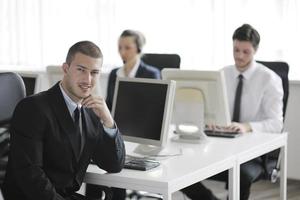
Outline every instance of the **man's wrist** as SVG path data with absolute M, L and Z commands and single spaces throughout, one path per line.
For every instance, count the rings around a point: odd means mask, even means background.
M 108 121 L 103 121 L 102 124 L 107 128 L 111 128 L 111 129 L 115 128 L 114 123 L 115 122 L 110 120 Z
M 103 123 L 102 122 L 104 130 L 111 138 L 114 138 L 117 132 L 117 128 L 114 122 L 112 127 L 108 127 Z

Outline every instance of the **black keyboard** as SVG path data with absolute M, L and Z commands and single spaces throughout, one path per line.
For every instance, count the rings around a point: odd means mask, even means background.
M 124 168 L 129 169 L 139 170 L 144 171 L 154 168 L 160 165 L 161 164 L 157 161 L 152 160 L 138 159 L 130 159 L 132 160 L 125 161 L 125 165 Z
M 207 136 L 219 137 L 234 138 L 241 135 L 241 133 L 239 132 L 230 131 L 222 130 L 206 130 L 204 131 Z

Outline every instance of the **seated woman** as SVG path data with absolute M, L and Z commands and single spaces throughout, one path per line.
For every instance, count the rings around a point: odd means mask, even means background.
M 114 93 L 115 84 L 116 80 L 116 77 L 142 78 L 148 78 L 159 79 L 161 78 L 160 71 L 155 67 L 145 64 L 141 59 L 142 49 L 145 43 L 145 38 L 142 33 L 132 30 L 124 30 L 119 39 L 118 45 L 119 51 L 120 56 L 124 64 L 122 67 L 116 68 L 111 71 L 108 82 L 106 102 L 109 109 L 111 110 Z

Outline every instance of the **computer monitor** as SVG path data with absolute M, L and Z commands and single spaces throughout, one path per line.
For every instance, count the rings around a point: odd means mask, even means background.
M 224 126 L 229 125 L 231 121 L 224 75 L 222 71 L 206 71 L 190 70 L 168 69 L 162 69 L 162 78 L 165 80 L 176 80 L 176 88 L 174 106 L 172 121 L 175 125 L 176 129 L 176 133 L 178 133 L 178 139 L 190 142 L 199 142 L 207 139 L 203 131 L 206 124 Z
M 166 81 L 153 79 L 137 78 L 120 78 L 118 77 L 116 81 L 115 93 L 113 101 L 112 111 L 112 115 L 125 141 L 128 141 L 140 144 L 140 152 L 137 153 L 146 154 L 148 153 L 153 154 L 158 153 L 166 145 L 168 137 L 169 127 L 171 120 L 174 97 L 175 89 L 175 81 Z
M 38 73 L 21 72 L 17 73 L 20 75 L 24 82 L 25 87 L 26 91 L 26 96 L 29 96 L 37 93 L 38 91 L 39 93 L 40 82 L 40 78 Z

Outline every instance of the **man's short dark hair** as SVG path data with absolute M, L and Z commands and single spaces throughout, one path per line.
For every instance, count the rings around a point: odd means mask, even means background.
M 260 40 L 260 36 L 256 29 L 254 29 L 251 25 L 247 24 L 243 24 L 242 26 L 236 29 L 232 37 L 233 40 L 246 41 L 250 42 L 254 48 L 256 51 L 259 45 Z
M 142 49 L 145 44 L 146 41 L 144 36 L 141 32 L 133 30 L 131 30 L 127 29 L 129 30 L 124 30 L 120 36 L 121 37 L 133 37 L 137 47 L 138 53 L 141 53 Z
M 100 49 L 97 45 L 90 41 L 80 41 L 71 46 L 69 50 L 66 59 L 66 63 L 70 65 L 73 60 L 76 53 L 81 53 L 87 56 L 89 56 L 93 58 L 102 58 L 103 56 L 103 55 Z

